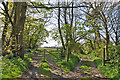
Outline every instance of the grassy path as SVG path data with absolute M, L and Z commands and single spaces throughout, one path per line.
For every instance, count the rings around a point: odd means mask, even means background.
M 102 78 L 100 79 L 105 78 L 105 76 L 101 74 L 101 73 L 96 67 L 93 61 L 87 56 L 88 57 L 81 57 L 81 59 L 78 64 L 74 69 L 73 71 L 72 69 L 72 75 L 74 75 L 70 78 L 95 78 L 99 79 Z
M 51 65 L 51 67 L 52 71 L 51 71 L 53 74 L 60 75 L 60 77 L 65 78 L 70 78 L 74 79 L 79 78 L 93 78 L 100 79 L 105 78 L 105 76 L 101 74 L 101 73 L 96 67 L 94 63 L 88 56 L 86 57 L 82 57 L 78 64 L 77 65 L 73 70 L 68 73 L 66 73 L 60 69 L 61 68 L 56 65 L 56 64 L 49 55 L 50 54 L 45 55 L 48 57 L 46 57 L 48 61 Z
M 46 59 L 48 61 L 50 69 L 51 69 L 50 73 L 53 77 L 54 78 L 70 78 L 74 79 L 79 78 L 95 78 L 99 79 L 101 78 L 105 78 L 105 76 L 101 74 L 101 73 L 96 67 L 94 63 L 88 56 L 84 57 L 81 57 L 81 59 L 77 65 L 73 70 L 68 73 L 66 73 L 58 66 L 57 66 L 55 62 L 48 53 L 45 53 Z M 46 77 L 46 75 L 40 74 L 41 68 L 39 67 L 40 63 L 39 61 L 40 61 L 42 54 L 43 53 L 39 54 L 41 53 L 37 54 L 34 56 L 32 61 L 31 64 L 30 68 L 24 73 L 21 75 L 21 78 L 41 78 Z
M 36 54 L 33 58 L 32 56 L 32 61 L 30 66 L 29 69 L 26 70 L 26 73 L 25 71 L 22 75 L 21 73 L 21 78 L 47 78 L 48 76 L 49 75 L 44 75 L 39 73 L 43 70 L 39 67 L 40 63 L 41 58 L 42 60 L 42 54 L 44 53 L 40 53 Z M 57 70 L 55 63 L 49 55 L 50 54 L 45 53 L 46 58 L 49 63 L 50 67 L 52 70 L 50 73 L 53 77 L 55 77 L 59 78 L 57 77 L 61 78 L 61 76 L 54 74 L 54 70 L 58 71 L 60 70 Z M 53 68 L 54 68 L 54 69 L 53 70 Z M 59 69 L 60 69 L 60 68 L 59 67 Z
M 62 75 L 64 71 L 62 71 L 60 67 L 56 65 L 55 61 L 54 61 L 48 53 L 46 53 L 46 56 L 45 54 L 47 61 L 48 61 L 50 66 L 51 72 L 52 73 L 54 78 L 61 78 L 62 76 L 60 75 Z
M 27 71 L 21 75 L 21 78 L 39 78 L 44 76 L 39 74 L 39 73 L 41 70 L 42 69 L 38 67 L 39 63 L 40 60 L 42 55 L 39 53 L 37 54 L 33 57 L 31 58 L 33 59 L 30 65 L 29 69 L 25 70 Z

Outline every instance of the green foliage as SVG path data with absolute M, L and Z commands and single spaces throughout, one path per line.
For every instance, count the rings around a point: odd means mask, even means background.
M 44 42 L 48 42 L 46 41 L 46 37 L 48 37 L 49 36 L 49 32 L 47 30 L 44 26 L 47 22 L 44 18 L 43 20 L 43 15 L 47 15 L 45 16 L 49 15 L 46 13 L 50 12 L 43 9 L 38 9 L 38 11 L 34 10 L 35 11 L 28 10 L 28 11 L 26 15 L 26 20 L 24 29 L 24 33 L 25 45 L 28 49 L 29 46 L 29 48 L 33 48 L 40 47 L 43 41 Z M 37 5 L 43 6 L 43 4 L 41 3 L 37 3 L 35 2 L 32 4 Z M 37 15 L 38 16 L 39 14 L 39 17 L 34 18 L 34 17 L 30 15 Z M 40 13 L 38 13 L 39 10 Z
M 60 56 L 61 56 L 60 53 L 60 51 L 54 50 L 50 50 L 49 52 L 54 61 L 59 63 L 60 61 L 61 63 L 61 59 L 62 60 Z
M 30 58 L 35 54 L 31 53 L 27 53 L 29 54 L 24 54 L 25 59 L 26 57 Z
M 86 55 L 82 54 L 79 53 L 78 56 L 81 57 L 86 57 Z
M 80 56 L 77 54 L 73 53 L 70 55 L 69 62 L 66 62 L 66 60 L 60 57 L 60 51 L 57 51 L 53 50 L 55 51 L 50 51 L 50 54 L 53 59 L 57 64 L 57 65 L 61 67 L 61 69 L 67 72 L 68 72 L 74 68 L 76 66 L 80 59 Z
M 36 53 L 42 52 L 44 50 L 41 48 L 39 49 L 25 49 L 27 52 Z M 29 55 L 30 55 L 30 54 L 29 53 Z
M 30 63 L 31 60 L 32 62 L 32 58 L 31 57 L 35 54 L 31 53 L 27 53 L 23 55 L 25 56 L 24 57 L 26 58 L 22 59 L 19 57 L 14 57 L 10 59 L 9 59 L 6 57 L 2 57 L 2 63 L 1 61 L 0 65 L 3 65 L 1 66 L 2 70 L 2 78 L 19 78 L 21 73 L 25 72 L 28 67 L 29 67 Z M 8 56 L 10 55 L 5 55 Z
M 120 48 L 117 46 L 111 46 L 109 49 L 109 54 L 110 54 L 109 58 L 111 59 L 111 63 L 116 64 L 118 63 L 118 60 L 120 56 Z
M 102 49 L 97 49 L 92 51 L 92 52 L 88 54 L 92 60 L 93 59 L 102 58 L 103 49 L 101 48 Z
M 107 62 L 105 66 L 102 66 L 101 62 L 102 64 L 102 60 L 100 59 L 95 59 L 94 61 L 100 71 L 104 74 L 106 75 L 104 76 L 107 76 L 109 78 L 119 78 L 120 76 L 120 75 L 117 71 L 117 66 L 113 64 L 108 63 Z
M 40 74 L 46 75 L 48 77 L 53 77 L 51 71 L 50 73 L 51 70 L 49 66 L 49 62 L 48 64 L 47 60 L 44 60 L 47 62 L 44 62 L 40 61 L 42 62 L 39 66 L 41 69 Z
M 111 78 L 119 78 L 120 76 L 120 74 L 118 72 L 118 54 L 117 53 L 119 49 L 114 46 L 111 46 L 109 49 L 109 55 L 110 53 L 109 57 L 111 60 L 105 63 L 105 66 L 102 66 L 102 56 L 101 58 L 102 53 L 100 54 L 97 52 L 102 51 L 102 49 L 99 49 L 95 51 L 91 51 L 93 52 L 89 54 L 90 58 L 92 58 L 94 61 L 99 70 L 104 74 L 105 74 L 106 77 Z M 98 54 L 100 55 L 98 56 L 97 57 Z
M 88 66 L 92 63 L 89 61 L 86 60 L 82 61 L 86 66 Z
M 92 69 L 92 68 L 85 65 L 79 67 L 82 69 L 86 69 L 88 71 Z

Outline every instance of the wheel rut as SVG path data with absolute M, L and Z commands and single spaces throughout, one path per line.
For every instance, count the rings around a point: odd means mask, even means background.
M 106 77 L 102 74 L 101 73 L 96 67 L 94 61 L 89 58 L 89 56 L 83 57 L 81 57 L 81 59 L 73 70 L 68 73 L 67 73 L 61 69 L 61 67 L 57 65 L 55 61 L 53 60 L 49 54 L 49 53 L 46 52 L 45 55 L 45 57 L 48 62 L 50 66 L 51 71 L 50 71 L 53 76 L 53 78 L 69 78 L 73 79 L 82 78 L 89 78 L 102 79 Z M 29 69 L 25 70 L 27 71 L 25 72 L 21 75 L 21 78 L 44 78 L 47 76 L 45 75 L 40 74 L 41 68 L 39 67 L 40 63 L 41 62 L 39 62 L 42 56 L 42 53 L 40 53 L 34 56 L 30 66 Z M 88 70 L 83 68 L 82 67 L 86 66 L 91 69 Z

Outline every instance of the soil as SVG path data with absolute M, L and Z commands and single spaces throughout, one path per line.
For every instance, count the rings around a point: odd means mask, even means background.
M 71 71 L 68 73 L 64 72 L 59 66 L 57 66 L 55 62 L 48 53 L 45 53 L 45 56 L 47 60 L 49 63 L 51 71 L 50 72 L 53 76 L 53 78 L 68 78 L 72 79 L 83 78 L 89 78 L 100 79 L 104 79 L 105 77 L 97 68 L 95 65 L 94 61 L 89 58 L 89 56 L 83 57 L 81 57 L 81 59 L 78 63 L 76 67 Z M 37 65 L 40 65 L 40 62 L 39 62 L 41 58 L 42 54 L 43 53 L 39 53 L 34 56 L 30 66 L 29 69 L 25 70 L 27 71 L 25 72 L 21 75 L 21 78 L 45 78 L 48 76 L 41 74 L 40 75 L 41 68 Z M 89 70 L 85 70 L 87 69 L 79 68 L 82 66 L 87 66 L 92 68 Z M 89 64 L 85 64 L 84 62 L 86 61 L 90 63 Z

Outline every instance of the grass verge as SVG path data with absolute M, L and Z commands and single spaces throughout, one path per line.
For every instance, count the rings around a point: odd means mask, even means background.
M 18 55 L 17 57 L 13 57 L 10 59 L 7 57 L 12 56 L 11 54 L 7 55 L 5 57 L 1 56 L 0 58 L 1 58 L 0 66 L 1 64 L 0 70 L 1 68 L 2 72 L 1 78 L 19 78 L 20 77 L 20 73 L 21 74 L 26 71 L 26 70 L 29 66 L 31 61 L 32 61 L 32 56 L 36 55 L 34 54 L 38 52 L 38 50 L 30 50 L 30 52 L 29 53 L 25 53 L 24 55 L 24 59 L 21 59 Z
M 41 68 L 40 74 L 42 74 L 46 76 L 47 77 L 53 77 L 51 71 L 50 73 L 51 70 L 49 66 L 49 64 L 47 60 L 44 61 L 41 59 L 40 63 L 42 63 L 38 66 Z
M 117 71 L 117 64 L 107 63 L 106 62 L 105 66 L 102 66 L 102 58 L 100 58 L 93 55 L 95 54 L 92 53 L 88 55 L 91 57 L 89 58 L 93 59 L 97 67 L 102 73 L 103 74 L 108 78 L 119 79 L 120 77 L 120 75 Z

